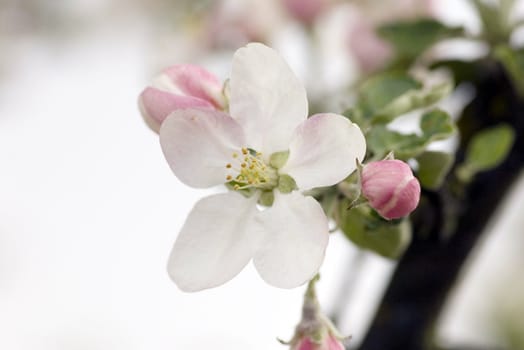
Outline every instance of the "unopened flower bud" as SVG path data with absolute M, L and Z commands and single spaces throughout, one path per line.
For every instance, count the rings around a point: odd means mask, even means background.
M 291 347 L 291 350 L 344 350 L 345 348 L 341 341 L 337 339 L 334 335 L 330 334 L 319 342 L 317 342 L 309 337 L 306 336 L 303 338 L 296 344 Z
M 315 284 L 319 277 L 316 277 L 309 282 L 308 287 L 304 296 L 304 302 L 302 312 L 302 318 L 295 330 L 295 334 L 292 340 L 288 343 L 282 342 L 284 344 L 291 345 L 290 350 L 344 350 L 343 340 L 338 331 L 328 318 L 321 312 L 317 298 L 315 288 Z M 349 338 L 345 338 L 347 341 Z
M 375 209 L 381 216 L 387 219 L 394 219 L 403 217 L 409 214 L 417 207 L 420 197 L 420 185 L 418 181 L 414 176 L 411 169 L 408 164 L 399 160 L 384 160 L 372 162 L 364 166 L 361 175 L 363 196 L 367 198 L 371 207 Z
M 143 90 L 139 97 L 139 104 L 142 115 L 147 124 L 154 130 L 158 131 L 163 120 L 172 112 L 179 109 L 192 108 L 198 108 L 223 109 L 226 104 L 225 98 L 222 92 L 223 85 L 215 76 L 206 70 L 198 66 L 189 64 L 183 64 L 170 67 L 164 70 L 162 74 L 154 81 L 152 85 Z

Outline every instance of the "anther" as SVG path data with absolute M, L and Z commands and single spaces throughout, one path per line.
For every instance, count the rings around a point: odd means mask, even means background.
M 231 168 L 232 166 L 229 162 L 227 165 L 226 163 L 226 168 Z
M 232 181 L 232 176 L 231 175 L 227 175 L 226 178 L 226 180 L 230 181 L 231 179 Z

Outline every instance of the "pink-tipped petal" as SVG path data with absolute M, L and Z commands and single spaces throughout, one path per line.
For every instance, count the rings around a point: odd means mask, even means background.
M 170 79 L 174 86 L 186 95 L 198 98 L 208 102 L 218 109 L 222 109 L 225 105 L 224 98 L 222 94 L 222 84 L 217 77 L 205 69 L 199 66 L 190 64 L 181 64 L 179 65 L 175 65 L 165 69 L 163 73 Z
M 187 185 L 198 188 L 203 188 L 225 183 L 229 170 L 225 166 L 233 160 L 232 154 L 239 151 L 244 145 L 244 134 L 239 124 L 227 114 L 213 110 L 191 109 L 173 111 L 164 121 L 160 129 L 160 143 L 166 159 L 169 165 L 177 177 Z
M 359 127 L 342 116 L 329 113 L 313 115 L 296 128 L 289 147 L 289 158 L 280 172 L 290 175 L 295 181 L 299 189 L 304 190 L 316 187 L 329 186 L 341 181 L 356 169 L 356 160 L 362 161 L 366 150 L 366 144 L 365 139 Z
M 190 96 L 183 96 L 175 94 L 152 87 L 148 87 L 139 95 L 139 105 L 143 116 L 146 121 L 150 120 L 155 124 L 160 125 L 170 113 L 178 109 L 193 108 L 207 108 L 214 109 L 213 105 L 202 99 Z
M 370 205 L 383 217 L 387 219 L 393 219 L 406 216 L 410 213 L 417 207 L 420 197 L 420 185 L 418 181 L 414 176 L 408 164 L 399 160 L 384 160 L 369 163 L 363 167 L 362 174 L 362 193 L 368 200 Z

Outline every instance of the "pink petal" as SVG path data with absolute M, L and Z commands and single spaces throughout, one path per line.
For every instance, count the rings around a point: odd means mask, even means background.
M 191 96 L 204 100 L 208 102 L 218 109 L 222 109 L 225 104 L 224 98 L 222 94 L 222 84 L 217 77 L 200 66 L 189 64 L 181 64 L 172 66 L 164 70 L 164 72 L 179 90 L 185 94 Z
M 178 95 L 152 87 L 148 87 L 139 95 L 139 103 L 142 114 L 147 123 L 156 127 L 157 130 L 162 123 L 169 114 L 177 109 L 192 108 L 198 107 L 201 108 L 215 108 L 209 102 L 195 97 Z

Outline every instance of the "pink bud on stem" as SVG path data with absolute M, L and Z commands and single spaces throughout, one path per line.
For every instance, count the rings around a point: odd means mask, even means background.
M 412 171 L 408 164 L 399 160 L 383 160 L 369 163 L 364 166 L 361 174 L 362 194 L 369 202 L 370 206 L 376 210 L 380 215 L 386 219 L 394 219 L 406 216 L 412 212 L 417 206 L 419 202 L 421 189 L 419 182 L 414 176 Z

